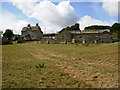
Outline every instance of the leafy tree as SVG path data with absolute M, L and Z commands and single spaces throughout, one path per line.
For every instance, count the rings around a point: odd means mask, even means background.
M 111 30 L 110 28 L 111 33 L 120 33 L 120 23 L 114 23 L 111 28 Z
M 70 28 L 73 30 L 81 30 L 79 28 L 79 24 L 77 22 L 76 24 L 71 26 Z
M 119 38 L 120 38 L 120 23 L 114 23 L 111 28 L 110 31 L 111 33 Z
M 0 31 L 0 40 L 2 37 L 3 31 Z
M 3 38 L 6 38 L 8 40 L 12 40 L 12 38 L 14 35 L 12 30 L 8 29 L 7 28 L 4 34 L 3 33 Z
M 70 31 L 74 30 L 72 31 L 80 30 L 79 25 L 77 22 L 75 25 L 69 26 L 63 29 L 65 29 Z
M 0 46 L 2 43 L 2 37 L 3 31 L 0 31 Z

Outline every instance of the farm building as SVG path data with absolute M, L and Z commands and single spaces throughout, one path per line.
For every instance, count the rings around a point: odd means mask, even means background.
M 56 34 L 55 39 L 57 41 L 61 43 L 65 43 L 69 41 L 71 41 L 72 37 L 71 33 L 67 30 L 63 29 L 61 31 Z
M 21 32 L 22 32 L 22 36 L 24 40 L 41 40 L 43 36 L 43 31 L 42 33 L 41 29 L 37 23 L 36 26 L 30 26 L 30 25 L 29 23 L 27 27 L 23 27 L 23 28 Z
M 112 42 L 112 39 L 111 34 L 109 29 L 99 30 L 87 30 L 81 31 L 80 29 L 76 30 L 75 29 L 73 30 L 69 30 L 65 29 L 65 28 L 60 31 L 57 33 L 53 33 L 43 34 L 43 32 L 42 32 L 40 27 L 39 27 L 37 23 L 36 26 L 30 26 L 30 24 L 28 24 L 28 26 L 23 28 L 22 31 L 22 36 L 24 40 L 38 40 L 42 42 L 43 43 L 55 43 L 55 42 L 67 44 L 68 43 L 108 43 Z
M 67 42 L 76 43 L 108 43 L 112 42 L 111 34 L 110 34 L 109 30 L 102 30 L 96 31 L 98 30 L 92 31 L 82 31 L 78 30 L 74 31 L 62 30 L 57 34 L 56 35 L 55 39 L 61 43 L 69 43 Z
M 75 42 L 82 43 L 108 43 L 112 42 L 112 38 L 110 32 L 107 30 L 97 30 L 99 31 L 95 30 L 96 31 L 84 31 L 78 34 L 74 34 L 73 40 L 74 39 L 77 41 Z

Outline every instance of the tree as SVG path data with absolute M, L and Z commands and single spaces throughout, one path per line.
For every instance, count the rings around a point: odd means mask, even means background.
M 0 46 L 2 43 L 2 37 L 3 31 L 0 31 Z
M 120 38 L 120 23 L 114 23 L 111 28 L 110 31 L 111 33 L 119 38 Z
M 4 34 L 3 33 L 3 38 L 6 38 L 8 40 L 12 40 L 12 38 L 14 35 L 12 30 L 8 29 L 7 28 Z
M 3 31 L 0 31 L 0 39 L 2 37 Z
M 79 24 L 77 22 L 76 24 L 71 26 L 71 29 L 74 30 L 81 30 L 79 28 Z
M 120 33 L 120 23 L 114 23 L 111 28 L 111 30 L 110 28 L 111 33 Z
M 80 30 L 79 25 L 77 22 L 75 25 L 69 26 L 63 29 L 65 29 L 71 31 L 73 31 Z

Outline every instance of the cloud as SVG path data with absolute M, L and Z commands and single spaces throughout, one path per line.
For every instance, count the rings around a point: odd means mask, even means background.
M 102 8 L 111 16 L 118 16 L 118 1 L 120 0 L 105 0 L 107 1 L 103 1 L 103 3 Z
M 70 2 L 68 1 L 63 1 L 61 2 L 57 5 L 54 4 L 49 1 L 42 1 L 38 3 L 32 2 L 24 3 L 26 2 L 12 2 L 13 4 L 14 5 L 24 13 L 27 17 L 36 19 L 38 20 L 48 27 L 52 27 L 56 28 L 54 27 L 59 28 L 57 27 L 61 28 L 71 25 L 75 23 L 79 20 L 79 17 L 75 14 L 74 9 L 70 4 Z
M 10 2 L 12 2 L 13 5 L 16 6 L 18 9 L 21 10 L 26 16 L 30 17 L 31 13 L 33 12 L 33 9 L 35 7 L 35 2 L 33 2 L 34 0 L 9 0 Z M 35 1 L 36 1 L 36 0 Z
M 85 16 L 81 18 L 78 22 L 80 25 L 80 29 L 83 30 L 85 30 L 83 29 L 87 26 L 96 25 L 111 25 L 111 23 L 106 22 L 93 18 L 90 16 Z
M 90 16 L 85 16 L 80 19 L 75 12 L 73 7 L 71 6 L 69 1 L 64 1 L 60 2 L 56 5 L 50 2 L 51 1 L 46 1 L 36 2 L 34 2 L 39 0 L 9 0 L 10 1 L 11 1 L 13 5 L 17 7 L 18 9 L 22 11 L 24 15 L 25 15 L 30 19 L 32 18 L 38 20 L 40 22 L 40 26 L 43 32 L 46 33 L 44 32 L 50 33 L 58 31 L 67 26 L 69 26 L 75 24 L 77 22 L 81 23 L 80 24 L 80 29 L 84 30 L 84 27 L 92 25 L 111 25 L 111 23 L 106 22 L 93 18 Z M 28 24 L 26 21 L 17 19 L 17 16 L 13 14 L 9 13 L 5 14 L 2 18 L 5 20 L 3 20 L 3 24 L 1 28 L 5 27 L 13 29 L 15 33 L 20 33 L 22 28 Z M 116 6 L 113 5 L 111 8 L 111 5 L 109 5 L 113 3 L 103 2 L 102 8 L 112 16 L 116 15 L 117 11 L 115 11 Z
M 0 15 L 0 20 L 2 20 L 2 22 L 0 24 L 0 30 L 5 31 L 7 29 L 12 29 L 15 34 L 20 34 L 23 27 L 28 24 L 28 22 L 24 20 L 19 20 L 16 15 L 13 14 L 9 12 L 6 11 L 1 14 L 3 15 Z

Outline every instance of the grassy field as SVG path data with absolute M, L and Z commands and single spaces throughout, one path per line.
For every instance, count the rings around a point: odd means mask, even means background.
M 27 43 L 25 44 L 24 44 L 3 45 L 2 50 L 2 71 L 3 69 L 2 76 L 2 87 L 5 88 L 117 88 L 118 86 L 118 45 L 117 43 L 107 44 L 92 44 L 88 45 L 64 44 L 33 44 Z M 36 67 L 40 65 L 38 64 L 44 64 L 44 66 L 42 67 Z

